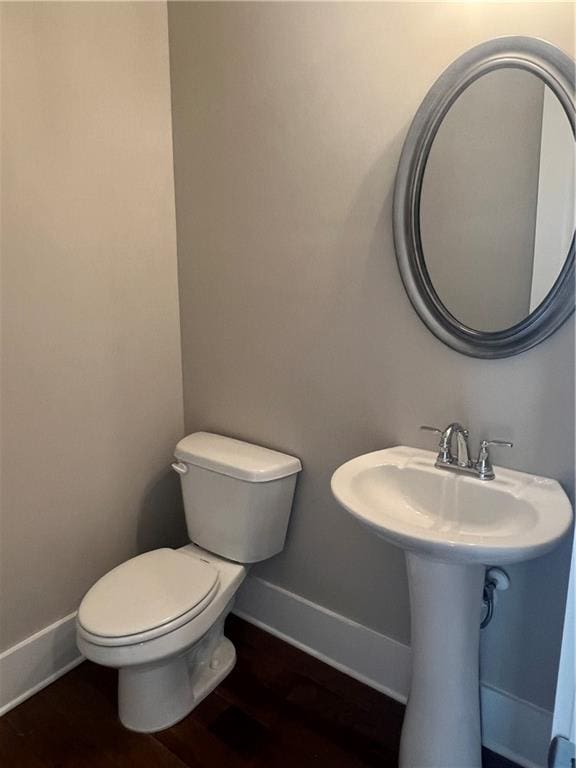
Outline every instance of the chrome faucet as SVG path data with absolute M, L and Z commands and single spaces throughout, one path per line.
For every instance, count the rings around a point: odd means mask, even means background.
M 428 426 L 421 426 L 420 429 L 434 432 L 440 435 L 439 452 L 435 463 L 437 467 L 459 472 L 471 473 L 482 480 L 492 480 L 495 476 L 488 449 L 489 445 L 513 447 L 513 443 L 500 440 L 482 440 L 477 461 L 473 462 L 470 458 L 468 442 L 469 430 L 455 421 L 443 430 Z M 456 440 L 456 456 L 453 452 L 454 436 Z

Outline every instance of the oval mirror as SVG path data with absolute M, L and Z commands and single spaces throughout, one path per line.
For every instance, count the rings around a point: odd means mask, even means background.
M 435 83 L 417 112 L 405 142 L 397 174 L 394 207 L 394 236 L 400 272 L 410 298 L 420 316 L 437 337 L 459 351 L 477 357 L 502 357 L 519 353 L 542 341 L 563 323 L 574 310 L 574 213 L 575 209 L 574 64 L 567 55 L 547 43 L 529 38 L 503 38 L 480 45 L 463 55 Z

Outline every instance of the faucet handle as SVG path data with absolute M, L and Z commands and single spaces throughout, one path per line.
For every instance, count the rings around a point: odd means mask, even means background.
M 440 435 L 438 460 L 440 463 L 447 464 L 452 463 L 453 459 L 450 451 L 450 447 L 448 435 L 448 430 L 444 430 L 434 427 L 426 425 L 421 425 L 420 430 L 433 432 Z
M 493 446 L 514 447 L 512 442 L 497 439 L 495 440 L 481 440 L 481 450 L 485 449 L 489 446 Z
M 489 446 L 509 447 L 513 447 L 513 443 L 508 441 L 501 440 L 495 439 L 497 440 L 481 440 L 480 449 L 476 466 L 480 480 L 492 480 L 495 476 L 488 449 Z

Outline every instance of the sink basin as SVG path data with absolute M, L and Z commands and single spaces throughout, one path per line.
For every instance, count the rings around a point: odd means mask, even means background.
M 560 485 L 555 480 L 497 467 L 495 480 L 483 481 L 471 475 L 459 474 L 435 467 L 436 454 L 429 451 L 400 446 L 367 454 L 351 460 L 337 469 L 332 478 L 332 490 L 336 498 L 345 509 L 380 536 L 404 549 L 422 553 L 443 561 L 497 565 L 515 562 L 539 556 L 551 550 L 568 530 L 572 519 L 571 505 Z
M 370 453 L 353 459 L 337 469 L 332 478 L 332 492 L 341 505 L 375 534 L 405 549 L 410 595 L 412 666 L 412 679 L 400 744 L 400 768 L 481 768 L 481 724 L 479 698 L 479 642 L 485 567 L 535 558 L 551 550 L 568 530 L 572 520 L 571 504 L 557 481 L 497 467 L 495 479 L 489 481 L 435 467 L 436 456 L 433 452 L 400 446 Z

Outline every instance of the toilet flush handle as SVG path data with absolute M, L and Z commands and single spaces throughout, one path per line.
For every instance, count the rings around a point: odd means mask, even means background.
M 171 464 L 172 469 L 178 473 L 179 474 L 183 475 L 187 473 L 188 471 L 188 466 L 183 462 L 175 462 Z

